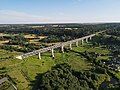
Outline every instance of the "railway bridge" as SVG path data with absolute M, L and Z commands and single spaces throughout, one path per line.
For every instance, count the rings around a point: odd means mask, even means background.
M 37 55 L 38 55 L 38 58 L 41 59 L 41 53 L 42 53 L 46 52 L 51 51 L 53 59 L 55 57 L 54 53 L 54 49 L 59 48 L 61 48 L 61 50 L 64 54 L 64 47 L 69 45 L 70 49 L 72 49 L 72 44 L 75 43 L 77 47 L 80 40 L 83 44 L 85 40 L 87 42 L 93 38 L 91 37 L 93 37 L 97 34 L 99 34 L 104 32 L 107 30 L 99 32 L 98 32 L 94 34 L 93 34 L 83 37 L 73 40 L 65 42 L 59 43 L 49 47 L 44 48 L 37 50 L 27 53 L 21 55 L 16 57 L 17 59 L 21 59 L 21 60 L 30 56 Z

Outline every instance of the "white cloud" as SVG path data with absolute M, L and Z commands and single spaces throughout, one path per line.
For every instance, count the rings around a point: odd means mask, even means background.
M 50 21 L 48 19 L 41 16 L 33 15 L 27 13 L 14 11 L 10 10 L 0 10 L 0 23 L 38 23 Z
M 66 14 L 62 12 L 58 12 L 54 15 L 48 17 L 36 15 L 32 15 L 27 13 L 21 12 L 10 10 L 0 10 L 0 24 L 6 24 L 7 22 L 7 24 L 11 23 L 15 23 L 19 24 L 20 23 L 26 23 L 24 24 L 29 23 L 58 23 L 71 22 L 75 22 L 74 19 L 75 21 L 74 17 L 70 16 L 71 15 L 66 15 Z
M 80 15 L 76 13 L 75 15 L 69 14 L 61 11 L 61 12 L 54 13 L 53 15 L 49 15 L 49 17 L 45 16 L 47 17 L 43 16 L 30 14 L 22 12 L 15 11 L 9 10 L 0 10 L 0 24 L 13 23 L 17 24 L 22 23 L 26 23 L 24 24 L 29 23 L 86 23 L 90 22 L 88 23 L 93 22 L 120 22 L 120 15 L 118 14 L 119 15 L 114 15 L 110 16 L 108 16 L 112 14 L 110 13 L 107 14 L 109 15 L 103 14 L 103 13 L 99 15 L 98 13 L 97 15 L 93 13 L 89 14 L 85 14 L 81 15 L 83 14 Z

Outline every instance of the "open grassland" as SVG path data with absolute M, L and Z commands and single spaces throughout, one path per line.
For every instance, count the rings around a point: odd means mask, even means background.
M 102 47 L 94 47 L 92 46 L 91 48 L 91 45 L 85 45 L 87 44 L 83 45 L 80 45 L 79 49 L 78 47 L 74 47 L 74 50 L 80 52 L 85 52 L 85 51 L 98 53 L 101 54 L 109 54 L 109 50 L 101 48 Z
M 15 59 L 13 58 L 21 53 L 16 52 L 12 52 L 1 49 L 0 50 L 0 61 L 5 60 Z
M 78 71 L 89 70 L 92 68 L 92 64 L 88 61 L 87 62 L 86 58 L 79 54 L 74 52 L 70 51 L 63 53 L 61 53 L 57 51 L 55 51 L 55 58 L 54 60 L 51 56 L 51 52 L 43 53 L 42 56 L 42 60 L 38 59 L 38 55 L 37 55 L 30 57 L 27 58 L 23 60 L 13 59 L 13 57 L 8 60 L 2 61 L 0 63 L 0 68 L 5 67 L 8 69 L 7 74 L 16 82 L 18 89 L 23 90 L 25 90 L 31 87 L 28 86 L 30 86 L 30 82 L 33 81 L 38 73 L 42 73 L 41 74 L 46 72 L 51 69 L 51 68 L 57 64 L 64 63 L 68 63 L 73 69 Z M 88 45 L 81 45 L 78 47 L 74 47 L 73 50 L 78 52 L 82 52 L 86 51 L 91 52 L 95 52 L 100 53 L 107 54 L 110 52 L 107 50 L 103 49 L 99 47 L 94 47 L 92 48 Z M 0 57 L 7 57 L 13 55 L 11 56 L 16 55 L 19 53 L 12 53 L 2 50 L 0 50 Z M 107 55 L 105 58 L 107 59 Z M 102 58 L 101 56 L 100 60 Z M 101 80 L 101 77 L 100 78 Z
M 8 75 L 11 76 L 12 79 L 16 82 L 17 86 L 19 89 L 20 90 L 22 90 L 28 88 L 29 83 L 26 79 L 24 75 L 22 74 L 21 70 L 17 69 L 19 68 L 13 68 L 15 69 L 10 69 L 12 70 L 8 72 Z
M 86 51 L 90 53 L 90 52 L 94 52 L 98 54 L 101 54 L 101 56 L 97 57 L 97 60 L 108 60 L 109 58 L 108 53 L 109 55 L 110 51 L 106 49 L 99 47 L 94 47 L 92 46 L 91 48 L 91 44 L 83 44 L 85 45 L 80 45 L 79 49 L 78 47 L 74 47 L 73 49 L 78 52 L 81 52 L 82 53 Z

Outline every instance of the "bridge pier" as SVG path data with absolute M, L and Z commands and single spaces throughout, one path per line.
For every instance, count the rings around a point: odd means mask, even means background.
M 64 46 L 62 44 L 61 49 L 62 53 L 64 53 Z
M 83 38 L 81 43 L 83 44 L 84 43 L 84 39 Z
M 76 47 L 78 47 L 78 41 L 76 41 Z
M 84 39 L 86 40 L 86 43 L 88 43 L 88 38 Z
M 88 38 L 91 40 L 92 40 L 92 37 Z
M 38 56 L 38 58 L 41 59 L 41 53 L 39 51 Z
M 51 49 L 52 55 L 53 60 L 55 56 L 54 55 L 54 49 L 53 48 Z
M 70 43 L 70 50 L 72 50 L 72 43 Z

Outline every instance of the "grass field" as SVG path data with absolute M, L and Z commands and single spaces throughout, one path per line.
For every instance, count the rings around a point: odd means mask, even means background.
M 12 52 L 1 49 L 0 50 L 0 61 L 5 60 L 13 59 L 15 56 L 21 54 L 18 52 Z
M 71 51 L 67 52 L 64 53 L 64 54 L 57 51 L 56 51 L 55 55 L 55 59 L 52 59 L 51 54 L 50 52 L 46 53 L 44 53 L 42 54 L 42 58 L 43 59 L 39 60 L 37 55 L 35 56 L 29 57 L 23 60 L 12 59 L 14 58 L 12 57 L 8 60 L 7 60 L 0 62 L 0 68 L 5 67 L 9 70 L 8 71 L 7 74 L 17 83 L 17 87 L 21 90 L 25 90 L 31 87 L 28 86 L 30 86 L 30 82 L 33 81 L 38 73 L 44 73 L 51 69 L 51 68 L 57 64 L 64 63 L 68 63 L 74 70 L 81 71 L 86 70 L 90 70 L 92 66 L 86 59 L 87 58 L 85 58 L 77 53 Z M 88 45 L 82 45 L 78 47 L 74 47 L 73 50 L 78 52 L 82 52 L 86 51 L 90 52 L 94 52 L 107 54 L 110 52 L 107 50 L 103 49 L 99 47 L 92 48 Z M 11 56 L 16 55 L 19 53 L 4 51 L 5 50 L 0 50 L 0 57 L 7 57 L 13 55 Z M 104 58 L 108 59 L 105 57 L 104 57 Z
M 104 56 L 101 56 L 97 57 L 97 60 L 108 60 L 109 58 L 108 54 L 110 53 L 109 50 L 101 48 L 102 47 L 90 47 L 90 45 L 82 45 L 78 48 L 79 47 L 74 47 L 73 49 L 78 52 L 82 52 L 81 53 L 86 51 L 89 52 L 94 52 L 100 54 L 104 54 Z

